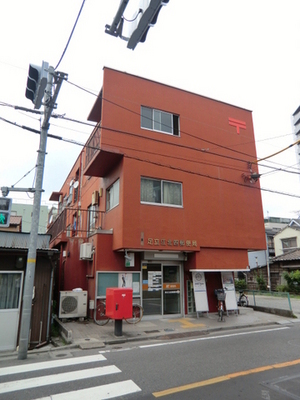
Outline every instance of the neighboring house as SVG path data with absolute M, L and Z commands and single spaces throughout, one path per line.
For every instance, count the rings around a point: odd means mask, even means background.
M 276 257 L 280 255 L 284 254 L 300 247 L 300 228 L 299 224 L 292 220 L 291 224 L 283 229 L 278 233 L 274 236 L 274 241 L 275 255 Z
M 20 216 L 12 215 L 10 216 L 9 227 L 4 228 L 2 227 L 1 226 L 0 231 L 9 232 L 22 232 L 22 217 Z
M 300 244 L 300 221 L 296 219 L 289 220 L 280 218 L 274 219 L 277 222 L 270 223 L 270 221 L 265 222 L 266 233 L 268 244 L 268 252 L 249 252 L 249 263 L 251 271 L 247 272 L 247 283 L 248 289 L 257 289 L 256 274 L 262 275 L 267 284 L 270 280 L 271 290 L 276 290 L 278 285 L 284 284 L 283 271 L 300 268 L 297 263 Z
M 272 266 L 271 270 L 272 282 L 272 287 L 276 288 L 279 285 L 285 285 L 286 282 L 283 276 L 285 272 L 290 272 L 296 270 L 300 270 L 300 249 L 296 248 L 276 257 L 272 258 Z
M 15 232 L 8 232 L 0 231 L 0 327 L 0 351 L 11 350 L 15 350 L 18 343 L 18 338 L 21 319 L 22 300 L 22 296 L 26 271 L 27 255 L 30 235 L 25 233 Z M 34 290 L 32 301 L 32 313 L 31 318 L 29 347 L 33 348 L 40 344 L 47 342 L 50 338 L 51 320 L 51 310 L 53 278 L 54 270 L 58 256 L 58 250 L 49 248 L 50 235 L 38 235 L 37 244 L 37 257 L 35 273 Z
M 33 205 L 29 204 L 14 203 L 13 201 L 11 209 L 11 216 L 21 216 L 22 218 L 22 232 L 27 233 L 31 232 L 31 221 L 32 217 Z M 40 211 L 39 224 L 38 233 L 41 234 L 45 234 L 47 229 L 48 217 L 48 206 L 42 205 L 41 204 Z
M 246 279 L 248 288 L 251 289 L 257 289 L 256 275 L 262 273 L 264 277 L 267 284 L 271 281 L 270 264 L 272 259 L 275 255 L 274 236 L 291 223 L 291 220 L 286 218 L 273 217 L 269 217 L 264 220 L 266 238 L 267 246 L 266 250 L 254 251 L 248 251 L 248 257 L 250 270 L 246 273 L 241 273 L 237 275 L 239 279 Z
M 266 250 L 266 243 L 259 182 L 256 163 L 250 167 L 249 160 L 256 160 L 256 152 L 251 111 L 112 69 L 104 68 L 102 88 L 88 118 L 97 124 L 74 164 L 61 189 L 52 193 L 50 200 L 57 202 L 57 215 L 51 213 L 48 232 L 52 237 L 50 245 L 60 251 L 60 263 L 56 277 L 57 301 L 60 291 L 81 288 L 88 291 L 89 301 L 88 315 L 92 316 L 97 300 L 105 297 L 107 287 L 129 286 L 133 288 L 134 299 L 143 305 L 145 315 L 184 315 L 195 311 L 193 299 L 193 277 L 202 278 L 197 290 L 202 290 L 210 312 L 216 310 L 217 301 L 213 291 L 225 282 L 229 285 L 235 272 L 248 270 L 248 250 Z

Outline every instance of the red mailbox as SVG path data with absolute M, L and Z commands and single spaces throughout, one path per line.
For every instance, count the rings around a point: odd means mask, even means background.
M 117 320 L 127 319 L 132 317 L 133 290 L 132 288 L 106 288 L 106 314 L 109 318 Z

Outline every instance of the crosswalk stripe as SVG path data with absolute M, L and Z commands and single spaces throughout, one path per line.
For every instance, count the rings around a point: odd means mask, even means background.
M 2 383 L 0 385 L 0 394 L 5 393 L 32 388 L 33 388 L 66 382 L 74 381 L 84 379 L 116 373 L 122 372 L 121 370 L 113 365 L 111 366 L 107 366 L 89 369 L 82 370 L 50 375 L 8 382 Z
M 78 365 L 82 364 L 89 363 L 106 360 L 106 358 L 100 354 L 96 355 L 88 356 L 81 357 L 71 358 L 41 362 L 34 363 L 28 364 L 23 364 L 18 366 L 14 366 L 2 368 L 0 368 L 0 376 L 2 376 L 20 373 L 28 372 L 53 368 L 62 367 L 73 365 Z
M 126 380 L 128 381 L 123 381 L 85 389 L 68 392 L 64 393 L 56 394 L 50 396 L 37 399 L 35 400 L 81 400 L 86 397 L 90 400 L 99 400 L 110 399 L 121 396 L 142 391 L 132 380 Z

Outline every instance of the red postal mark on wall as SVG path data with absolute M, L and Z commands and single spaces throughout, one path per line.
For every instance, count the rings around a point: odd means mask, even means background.
M 228 118 L 229 125 L 237 127 L 236 128 L 237 134 L 240 134 L 240 129 L 246 129 L 246 122 L 238 120 L 232 118 Z

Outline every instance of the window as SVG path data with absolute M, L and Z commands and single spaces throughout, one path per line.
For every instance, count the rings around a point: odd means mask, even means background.
M 291 238 L 289 238 L 281 239 L 282 245 L 282 247 L 283 253 L 287 253 L 287 252 L 296 248 L 297 248 L 297 238 L 295 237 Z
M 119 204 L 119 178 L 114 184 L 107 189 L 106 194 L 106 209 L 107 211 L 113 208 Z
M 178 206 L 182 206 L 182 187 L 181 183 L 172 182 L 168 181 L 151 179 L 145 178 L 141 178 L 141 202 L 150 203 L 166 204 L 171 205 Z
M 96 227 L 96 223 L 97 215 L 96 206 L 94 205 L 90 205 L 88 208 L 88 232 L 92 232 L 94 231 Z
M 158 110 L 141 106 L 141 127 L 147 129 L 153 130 L 177 136 L 179 136 L 179 116 L 173 114 Z
M 0 301 L 0 310 L 14 309 L 18 309 L 20 304 L 20 298 L 22 283 L 22 273 L 11 272 L 1 271 L 0 276 L 0 294 L 1 292 Z

